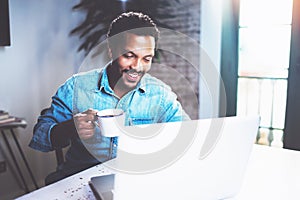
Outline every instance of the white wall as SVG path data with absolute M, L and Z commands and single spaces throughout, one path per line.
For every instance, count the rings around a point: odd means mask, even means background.
M 201 35 L 200 42 L 201 46 L 200 57 L 200 70 L 201 74 L 199 92 L 200 105 L 199 118 L 204 118 L 219 117 L 219 85 L 220 77 L 219 79 L 220 65 L 221 41 L 221 33 L 222 11 L 222 0 L 201 0 Z
M 80 65 L 83 56 L 76 51 L 79 43 L 76 37 L 69 37 L 69 31 L 77 25 L 82 18 L 78 12 L 74 12 L 70 9 L 79 1 L 64 1 L 58 0 L 44 1 L 28 0 L 24 1 L 20 0 L 9 0 L 10 14 L 11 47 L 0 47 L 0 109 L 7 110 L 12 115 L 25 117 L 28 124 L 26 128 L 17 130 L 17 136 L 38 182 L 40 186 L 44 184 L 44 177 L 51 171 L 55 171 L 55 158 L 53 153 L 43 153 L 30 149 L 28 145 L 32 135 L 33 124 L 34 125 L 41 110 L 49 105 L 52 96 L 60 84 L 61 84 L 73 73 L 76 66 Z M 19 182 L 15 180 L 15 174 L 8 165 L 8 171 L 0 174 L 0 199 L 9 199 L 22 193 Z M 3 145 L 1 137 L 0 160 L 9 157 L 7 149 Z M 31 180 L 26 176 L 29 184 Z

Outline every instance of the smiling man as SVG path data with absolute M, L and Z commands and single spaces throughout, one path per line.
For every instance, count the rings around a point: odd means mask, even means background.
M 151 67 L 152 59 L 154 57 L 155 47 L 155 40 L 153 36 L 142 36 L 131 33 L 125 33 L 124 42 L 124 47 L 122 46 L 116 47 L 115 52 L 118 54 L 113 56 L 112 55 L 114 51 L 110 50 L 111 57 L 116 57 L 112 63 L 108 68 L 108 77 L 115 77 L 110 79 L 110 86 L 111 86 L 118 97 L 122 97 L 126 93 L 135 88 L 142 78 L 145 73 L 149 71 Z
M 70 145 L 65 157 L 65 162 L 56 173 L 46 178 L 46 185 L 92 166 L 106 161 L 112 158 L 116 157 L 117 141 L 117 137 L 112 139 L 101 136 L 99 128 L 93 123 L 96 113 L 101 110 L 115 108 L 122 109 L 125 113 L 125 125 L 134 125 L 189 120 L 189 118 L 182 108 L 181 104 L 177 101 L 177 97 L 166 84 L 148 74 L 156 51 L 159 32 L 155 24 L 150 17 L 141 13 L 130 12 L 122 14 L 112 21 L 107 34 L 108 44 L 108 50 L 111 60 L 105 67 L 87 72 L 74 75 L 70 78 L 60 87 L 52 98 L 52 102 L 50 107 L 43 110 L 34 129 L 33 137 L 29 145 L 33 148 L 40 151 L 47 152 Z

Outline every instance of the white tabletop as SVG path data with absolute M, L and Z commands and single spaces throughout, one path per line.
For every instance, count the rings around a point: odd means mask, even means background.
M 270 147 L 255 145 L 254 150 L 250 158 L 250 160 L 241 191 L 237 196 L 236 199 L 248 200 L 259 199 L 265 199 L 280 200 L 285 199 L 289 200 L 296 199 L 300 199 L 300 152 L 298 151 L 288 150 L 274 147 Z
M 233 199 L 238 200 L 251 199 L 261 200 L 270 199 L 274 200 L 291 199 L 300 199 L 300 152 L 296 151 L 281 149 L 273 147 L 254 145 L 253 151 L 250 158 L 249 163 L 240 193 Z M 98 165 L 48 186 L 46 186 L 23 196 L 19 197 L 20 200 L 25 199 L 77 199 L 75 200 L 84 199 L 91 200 L 95 198 L 88 184 L 91 177 L 110 173 L 112 172 L 101 165 Z

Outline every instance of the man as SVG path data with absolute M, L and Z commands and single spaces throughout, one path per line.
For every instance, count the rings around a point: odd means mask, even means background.
M 111 22 L 107 36 L 108 38 L 108 50 L 112 61 L 102 69 L 95 70 L 75 75 L 70 78 L 60 87 L 52 98 L 52 102 L 50 107 L 42 111 L 34 128 L 34 134 L 29 146 L 35 149 L 46 152 L 59 148 L 67 146 L 71 143 L 70 147 L 66 154 L 66 160 L 59 175 L 53 179 L 59 179 L 77 172 L 93 165 L 104 162 L 112 158 L 116 157 L 117 138 L 113 138 L 113 146 L 109 138 L 102 137 L 99 128 L 93 123 L 97 111 L 112 108 L 117 108 L 122 109 L 125 113 L 125 125 L 131 125 L 155 123 L 188 120 L 189 118 L 178 101 L 176 95 L 171 91 L 170 87 L 159 80 L 147 74 L 151 67 L 152 60 L 155 54 L 159 32 L 155 24 L 148 16 L 141 13 L 130 12 L 124 13 Z M 112 147 L 112 155 L 109 154 Z M 53 180 L 47 182 L 53 182 Z

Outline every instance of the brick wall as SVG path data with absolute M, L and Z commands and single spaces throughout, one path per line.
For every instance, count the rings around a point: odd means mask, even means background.
M 192 119 L 197 119 L 199 110 L 199 101 L 198 97 L 199 91 L 199 73 L 198 73 L 200 45 L 199 46 L 200 36 L 200 0 L 180 0 L 179 3 L 174 2 L 172 6 L 163 9 L 167 12 L 176 13 L 176 17 L 162 21 L 163 23 L 167 24 L 179 33 L 167 30 L 162 28 L 162 35 L 159 42 L 159 57 L 152 66 L 150 73 L 162 80 L 172 87 L 173 91 L 178 95 L 178 99 L 182 104 L 185 110 Z

